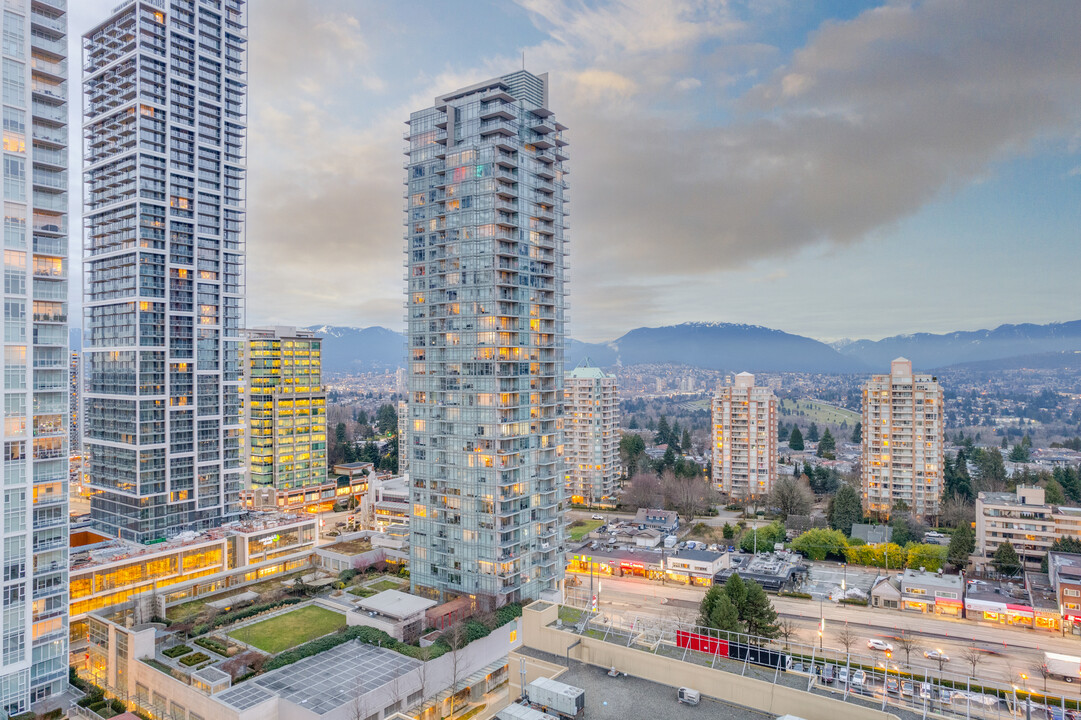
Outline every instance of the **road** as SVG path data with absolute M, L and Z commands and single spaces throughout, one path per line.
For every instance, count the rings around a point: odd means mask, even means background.
M 964 620 L 951 620 L 896 611 L 845 606 L 799 599 L 770 596 L 779 615 L 796 623 L 796 635 L 789 641 L 817 645 L 820 614 L 825 620 L 825 646 L 841 648 L 838 636 L 846 625 L 855 632 L 856 639 L 850 650 L 854 654 L 885 658 L 867 648 L 867 639 L 878 638 L 893 644 L 892 662 L 938 673 L 939 663 L 922 657 L 925 650 L 940 649 L 951 658 L 942 669 L 955 675 L 972 675 L 972 667 L 961 655 L 966 648 L 975 647 L 982 651 L 975 673 L 977 677 L 1014 684 L 1042 693 L 1044 681 L 1037 669 L 1045 651 L 1076 655 L 1081 654 L 1081 641 L 1074 637 L 1035 633 L 1021 629 L 985 626 Z M 678 585 L 664 585 L 638 578 L 605 578 L 600 580 L 599 610 L 625 616 L 644 615 L 693 622 L 705 589 Z M 1077 698 L 1077 685 L 1048 679 L 1047 691 Z M 902 632 L 918 638 L 907 663 L 898 639 Z M 588 595 L 589 575 L 577 575 L 582 580 L 581 597 Z

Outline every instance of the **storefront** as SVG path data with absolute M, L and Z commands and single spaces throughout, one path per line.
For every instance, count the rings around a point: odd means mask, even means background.
M 1005 603 L 995 601 L 966 597 L 964 602 L 966 618 L 973 621 L 1005 625 L 1007 617 Z
M 938 597 L 935 599 L 934 610 L 936 615 L 948 617 L 961 618 L 963 613 L 962 600 L 956 599 Z
M 1006 625 L 1031 628 L 1034 626 L 1034 611 L 1032 607 L 1025 605 L 1007 604 L 1006 609 Z

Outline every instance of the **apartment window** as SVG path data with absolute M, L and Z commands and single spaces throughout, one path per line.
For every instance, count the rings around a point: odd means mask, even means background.
M 6 200 L 25 201 L 26 197 L 26 176 L 25 159 L 8 155 L 5 155 L 3 160 L 4 178 L 4 196 Z
M 1075 589 L 1067 588 L 1063 588 L 1063 595 L 1069 597 L 1077 597 L 1081 596 L 1081 591 Z
M 3 58 L 3 103 L 20 107 L 25 107 L 25 91 L 24 64 L 5 58 Z

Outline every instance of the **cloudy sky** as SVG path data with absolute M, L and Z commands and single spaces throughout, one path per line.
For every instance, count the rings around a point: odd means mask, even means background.
M 583 341 L 613 339 L 631 328 L 700 320 L 759 324 L 825 339 L 988 327 L 1007 322 L 1051 322 L 1081 317 L 1081 2 L 996 0 L 891 2 L 577 0 L 461 1 L 253 0 L 250 7 L 248 230 L 248 322 L 403 327 L 402 125 L 411 110 L 430 105 L 434 95 L 520 68 L 551 73 L 551 107 L 570 130 L 571 334 Z M 114 7 L 118 0 L 79 0 L 70 4 L 72 41 Z

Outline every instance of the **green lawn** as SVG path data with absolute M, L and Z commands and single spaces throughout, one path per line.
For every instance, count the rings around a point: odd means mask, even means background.
M 847 422 L 848 427 L 852 428 L 856 423 L 861 421 L 861 415 L 856 412 L 834 406 L 820 401 L 810 400 L 782 400 L 779 409 L 785 421 L 794 421 L 801 426 L 802 432 L 806 433 L 806 428 L 813 422 L 820 425 L 827 424 L 833 426 L 840 426 L 842 422 Z M 804 412 L 802 416 L 797 415 L 799 411 Z
M 311 605 L 235 630 L 229 636 L 270 653 L 278 653 L 311 640 L 333 632 L 346 625 L 345 615 L 320 607 Z
M 403 584 L 400 580 L 384 579 L 367 586 L 368 588 L 377 592 L 388 590 L 397 590 L 402 588 Z
M 572 523 L 568 529 L 568 534 L 571 541 L 579 541 L 589 533 L 595 530 L 605 523 L 601 520 L 579 520 Z

